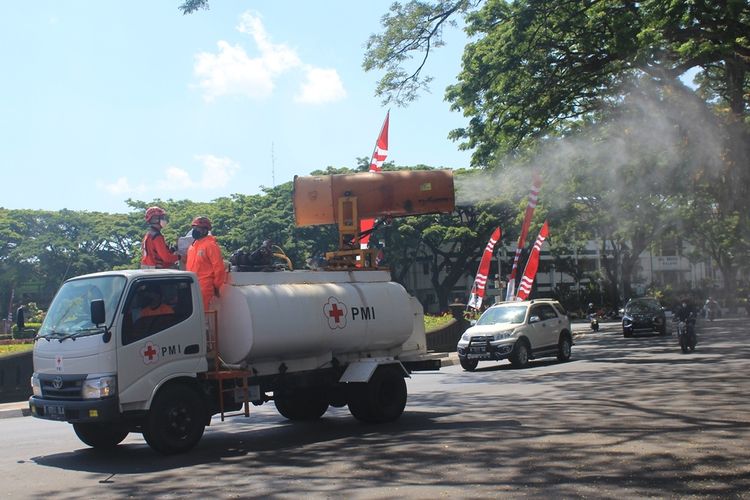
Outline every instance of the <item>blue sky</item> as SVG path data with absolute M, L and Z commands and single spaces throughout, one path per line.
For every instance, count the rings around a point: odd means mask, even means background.
M 364 44 L 370 34 L 380 29 L 379 18 L 386 13 L 391 0 L 302 2 L 298 1 L 211 1 L 211 9 L 184 16 L 178 10 L 179 1 L 59 1 L 7 2 L 0 17 L 0 56 L 4 70 L 0 83 L 0 166 L 3 183 L 0 207 L 126 212 L 125 199 L 189 199 L 203 202 L 233 193 L 257 194 L 262 186 L 271 186 L 328 166 L 355 166 L 355 158 L 370 155 L 386 112 L 373 92 L 379 75 L 362 71 Z M 448 131 L 464 125 L 466 120 L 443 100 L 445 86 L 456 80 L 465 37 L 455 28 L 446 35 L 448 44 L 434 53 L 425 71 L 435 77 L 430 92 L 406 108 L 391 108 L 389 159 L 401 165 L 423 164 L 456 168 L 469 166 L 469 152 L 458 151 L 457 144 L 447 139 Z

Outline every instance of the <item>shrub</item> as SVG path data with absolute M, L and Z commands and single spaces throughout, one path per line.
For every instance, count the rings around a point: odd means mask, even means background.
M 11 330 L 12 338 L 17 339 L 23 339 L 32 338 L 36 335 L 42 323 L 30 322 L 25 324 L 25 329 L 19 332 L 17 326 L 18 325 L 13 325 Z

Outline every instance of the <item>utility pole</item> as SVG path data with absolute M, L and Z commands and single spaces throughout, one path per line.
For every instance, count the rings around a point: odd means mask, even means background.
M 271 150 L 272 174 L 272 187 L 276 188 L 275 187 L 275 161 L 274 144 L 272 140 Z

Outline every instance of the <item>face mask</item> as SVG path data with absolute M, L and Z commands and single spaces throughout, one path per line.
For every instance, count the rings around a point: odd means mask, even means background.
M 191 234 L 194 239 L 199 239 L 207 235 L 207 232 L 204 232 L 204 230 L 200 228 L 193 228 Z

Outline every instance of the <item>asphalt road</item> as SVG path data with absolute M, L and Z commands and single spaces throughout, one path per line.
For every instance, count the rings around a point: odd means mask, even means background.
M 605 325 L 599 333 L 588 333 L 576 341 L 571 362 L 535 361 L 529 369 L 515 370 L 507 363 L 481 363 L 476 373 L 463 372 L 459 366 L 448 366 L 439 372 L 414 375 L 408 382 L 410 394 L 407 410 L 398 422 L 381 426 L 360 425 L 344 409 L 330 409 L 319 422 L 292 425 L 277 414 L 272 404 L 253 409 L 251 418 L 238 417 L 211 425 L 198 447 L 187 455 L 166 458 L 153 453 L 138 434 L 129 436 L 117 450 L 103 453 L 88 449 L 78 441 L 69 425 L 26 417 L 0 419 L 2 498 L 148 497 L 153 498 L 388 498 L 583 497 L 602 498 L 673 497 L 750 498 L 750 350 L 746 317 L 700 324 L 697 352 L 682 355 L 674 337 L 644 336 L 625 340 L 615 325 Z

